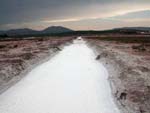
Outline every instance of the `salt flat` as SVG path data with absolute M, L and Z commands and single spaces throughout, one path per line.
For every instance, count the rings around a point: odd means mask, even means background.
M 111 90 L 107 79 L 108 75 L 107 71 L 104 66 L 95 60 L 95 56 L 92 50 L 88 48 L 83 40 L 75 40 L 73 44 L 64 48 L 60 53 L 50 60 L 34 69 L 24 78 L 18 83 L 12 87 L 2 94 L 0 96 L 0 113 L 120 113 L 113 101 L 111 94 Z

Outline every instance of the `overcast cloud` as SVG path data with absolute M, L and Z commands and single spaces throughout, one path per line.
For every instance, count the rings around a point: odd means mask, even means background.
M 145 26 L 145 24 L 150 18 L 150 0 L 1 0 L 0 9 L 0 29 L 7 29 L 14 28 L 27 27 L 37 29 L 42 29 L 48 26 L 55 25 L 60 25 L 72 28 L 73 29 L 104 29 L 123 26 L 126 25 L 135 26 L 140 25 L 138 26 Z M 136 20 L 138 24 L 136 25 L 134 21 L 131 20 Z

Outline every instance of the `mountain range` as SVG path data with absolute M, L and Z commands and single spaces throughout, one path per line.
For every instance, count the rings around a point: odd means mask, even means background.
M 49 27 L 45 29 L 40 31 L 34 30 L 28 28 L 18 29 L 13 29 L 5 31 L 0 31 L 0 35 L 15 36 L 21 36 L 36 35 L 45 35 L 54 34 L 63 33 L 72 32 L 73 30 L 60 26 L 53 26 Z
M 95 30 L 89 31 L 75 31 L 65 27 L 59 26 L 53 26 L 49 27 L 45 29 L 40 31 L 34 30 L 28 28 L 18 29 L 13 29 L 5 31 L 0 31 L 0 37 L 22 36 L 46 36 L 51 35 L 66 34 L 75 35 L 90 34 L 96 34 L 111 33 L 129 34 L 138 34 L 142 32 L 146 32 L 146 33 L 150 34 L 150 27 L 129 27 L 115 28 L 110 30 L 98 31 L 93 31 Z
M 113 30 L 133 30 L 146 31 L 150 31 L 150 27 L 123 27 L 121 28 L 116 28 Z

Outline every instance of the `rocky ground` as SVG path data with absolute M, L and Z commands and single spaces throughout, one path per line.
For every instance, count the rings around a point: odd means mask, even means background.
M 1 40 L 0 43 L 0 93 L 1 93 L 14 84 L 18 81 L 28 72 L 35 66 L 39 65 L 37 64 L 44 62 L 46 58 L 47 59 L 51 57 L 61 50 L 63 46 L 70 42 L 71 42 L 72 38 L 68 37 L 63 37 L 56 38 L 51 37 L 49 38 L 43 37 L 45 38 L 41 38 L 35 39 L 33 38 L 20 40 L 18 39 Z
M 112 91 L 116 104 L 118 104 L 119 108 L 125 113 L 150 113 L 150 44 L 149 42 L 143 43 L 137 42 L 139 43 L 133 42 L 132 43 L 128 42 L 128 43 L 116 41 L 107 41 L 101 40 L 97 38 L 88 38 L 90 39 L 86 39 L 88 43 L 88 45 L 94 49 L 97 56 L 95 59 L 98 60 L 104 64 L 108 70 L 110 77 L 109 76 L 110 83 L 112 87 Z

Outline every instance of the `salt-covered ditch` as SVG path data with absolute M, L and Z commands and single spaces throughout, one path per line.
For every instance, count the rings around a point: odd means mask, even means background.
M 73 44 L 66 46 L 63 50 L 50 60 L 42 64 L 35 68 L 19 82 L 15 85 L 2 94 L 0 96 L 0 113 L 119 113 L 119 111 L 113 100 L 113 98 L 111 94 L 111 90 L 108 79 L 108 73 L 105 67 L 99 62 L 95 60 L 95 55 L 93 52 L 86 44 L 82 39 L 78 39 L 80 40 L 75 40 Z

